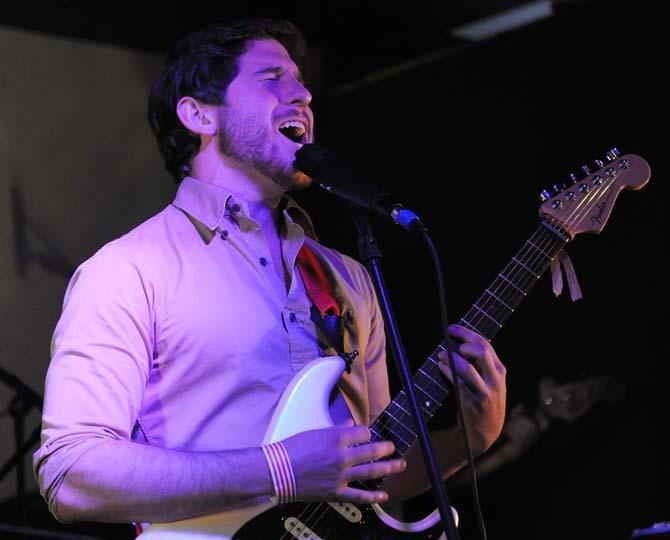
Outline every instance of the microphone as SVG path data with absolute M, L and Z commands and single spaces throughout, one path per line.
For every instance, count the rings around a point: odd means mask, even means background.
M 335 153 L 315 144 L 304 144 L 296 153 L 295 167 L 313 179 L 319 186 L 333 194 L 352 203 L 390 220 L 407 230 L 418 232 L 425 232 L 426 228 L 414 212 L 404 207 L 392 197 L 387 191 L 371 182 L 366 176 L 353 169 L 349 164 L 337 157 Z

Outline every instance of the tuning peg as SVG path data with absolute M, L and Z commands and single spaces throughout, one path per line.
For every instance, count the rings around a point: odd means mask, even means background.
M 544 202 L 552 198 L 552 194 L 547 190 L 545 189 L 540 193 L 539 197 L 542 202 Z
M 622 154 L 621 153 L 617 148 L 612 148 L 607 152 L 606 157 L 607 161 L 609 162 L 613 161 Z
M 568 175 L 568 179 L 571 185 L 575 184 L 578 180 L 578 176 L 573 173 L 571 173 Z
M 591 171 L 588 165 L 585 165 L 581 167 L 581 171 L 583 172 L 585 176 L 589 176 L 591 173 Z
M 563 182 L 559 182 L 561 183 L 554 184 L 552 187 L 554 194 L 555 195 L 556 195 L 562 192 L 567 187 L 565 183 Z
M 604 166 L 604 162 L 602 160 L 598 159 L 597 158 L 594 162 L 597 168 L 599 169 L 603 167 Z

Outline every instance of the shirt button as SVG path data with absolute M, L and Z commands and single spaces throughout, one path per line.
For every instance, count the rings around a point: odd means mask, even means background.
M 297 319 L 295 313 L 291 312 L 289 316 L 289 320 L 293 323 L 295 323 Z
M 263 266 L 267 266 L 268 262 L 266 258 L 262 257 L 259 259 L 259 263 Z

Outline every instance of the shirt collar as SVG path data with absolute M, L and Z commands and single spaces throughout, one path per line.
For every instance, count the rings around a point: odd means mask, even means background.
M 306 236 L 310 237 L 312 240 L 317 241 L 317 239 L 312 221 L 306 211 L 291 197 L 285 194 L 280 204 L 286 219 L 291 222 L 298 224 L 304 231 Z
M 209 183 L 198 180 L 192 177 L 185 177 L 180 183 L 174 200 L 173 205 L 185 212 L 206 226 L 210 231 L 214 231 L 221 225 L 228 203 L 232 196 L 230 192 L 223 188 Z
M 236 199 L 230 191 L 220 186 L 205 182 L 192 177 L 185 177 L 180 183 L 174 200 L 173 205 L 186 213 L 212 232 L 221 226 L 224 217 L 229 216 L 236 221 L 236 215 L 244 216 L 248 220 L 248 208 L 245 201 Z M 297 224 L 304 230 L 306 235 L 316 241 L 316 237 L 312 222 L 306 211 L 296 203 L 294 199 L 285 194 L 280 203 L 280 209 L 287 220 Z

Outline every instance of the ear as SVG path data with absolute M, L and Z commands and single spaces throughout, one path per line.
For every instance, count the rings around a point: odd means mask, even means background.
M 196 134 L 204 136 L 216 136 L 218 123 L 215 106 L 204 104 L 189 96 L 184 96 L 179 101 L 176 108 L 176 112 L 181 122 L 187 129 Z

